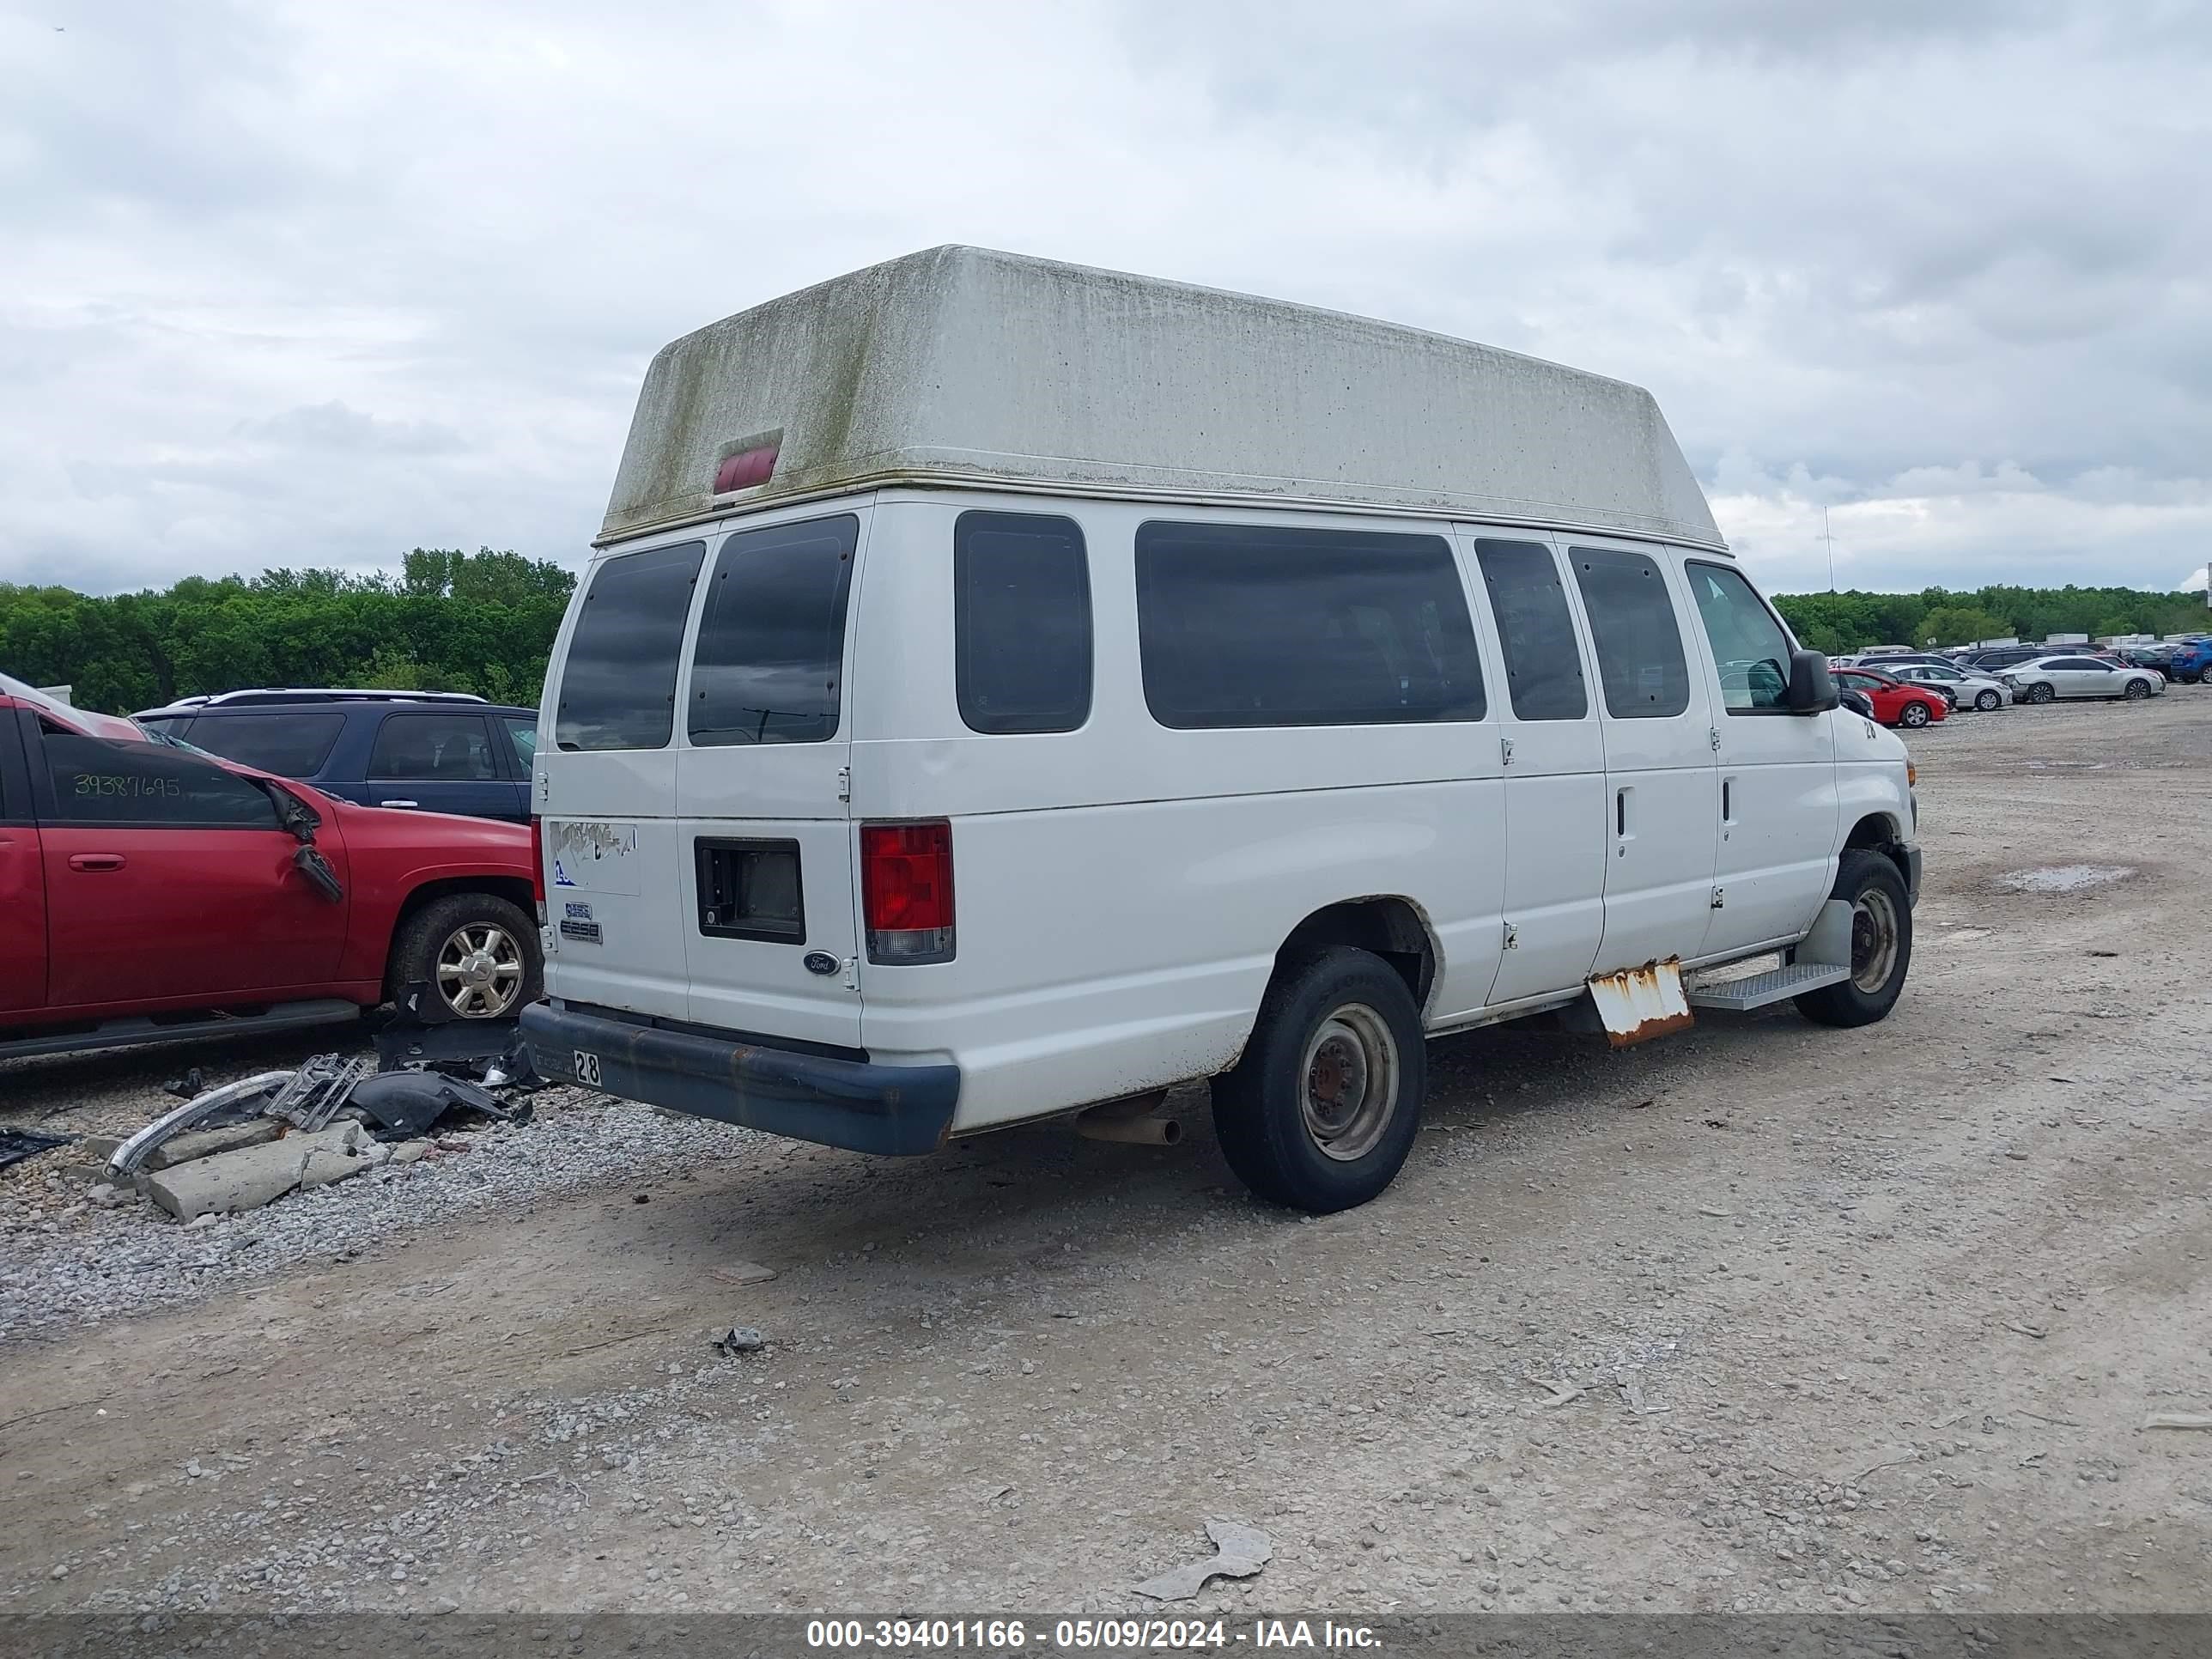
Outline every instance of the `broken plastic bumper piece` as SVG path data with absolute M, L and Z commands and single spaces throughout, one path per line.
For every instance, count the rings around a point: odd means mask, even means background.
M 895 1066 L 653 1024 L 644 1017 L 556 1000 L 532 1004 L 521 1015 L 521 1029 L 536 1070 L 548 1080 L 580 1083 L 629 1099 L 818 1144 L 884 1155 L 921 1155 L 939 1150 L 951 1130 L 962 1077 L 956 1065 Z

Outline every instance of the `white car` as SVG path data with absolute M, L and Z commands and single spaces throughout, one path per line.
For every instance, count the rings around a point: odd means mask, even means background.
M 1920 865 L 1910 757 L 1897 736 L 1842 708 L 1824 658 L 1801 647 L 1730 553 L 1650 394 L 1616 380 L 1421 331 L 1277 302 L 969 248 L 947 246 L 824 283 L 712 325 L 663 349 L 648 370 L 599 544 L 554 647 L 533 767 L 549 995 L 520 1018 L 540 1071 L 641 1102 L 855 1151 L 915 1155 L 1003 1125 L 1060 1117 L 1091 1139 L 1168 1145 L 1181 1129 L 1158 1109 L 1176 1085 L 1209 1081 L 1222 1154 L 1261 1197 L 1320 1212 L 1379 1194 L 1417 1142 L 1429 1036 L 1555 1010 L 1621 1044 L 1687 1025 L 1696 1012 L 1793 1001 L 1812 1020 L 1856 1027 L 1885 1018 L 1905 987 Z M 1705 970 L 1778 953 L 1771 971 L 1720 981 Z
M 2060 699 L 2122 699 L 2138 701 L 2162 694 L 2166 684 L 2163 676 L 2153 671 L 2126 666 L 2094 657 L 2075 655 L 2051 655 L 2020 663 L 2004 671 L 2003 680 L 2021 703 L 2045 703 Z
M 1901 665 L 1886 671 L 1897 679 L 1929 685 L 1946 691 L 1954 708 L 1973 708 L 1986 712 L 2009 705 L 2014 701 L 2011 690 L 1998 678 L 1975 674 L 1954 667 L 1915 663 Z

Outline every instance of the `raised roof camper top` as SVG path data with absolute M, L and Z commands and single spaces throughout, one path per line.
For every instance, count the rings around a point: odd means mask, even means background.
M 1255 501 L 1602 531 L 1724 549 L 1706 501 L 1650 394 L 1626 383 L 1434 333 L 1282 301 L 951 245 L 881 264 L 759 305 L 680 338 L 656 355 L 643 386 L 599 544 L 757 507 L 897 482 L 1185 501 Z

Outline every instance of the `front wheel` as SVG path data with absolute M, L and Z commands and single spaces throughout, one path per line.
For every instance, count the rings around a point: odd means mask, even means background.
M 434 1018 L 485 1019 L 510 1017 L 542 994 L 543 967 L 536 931 L 516 905 L 491 893 L 464 891 L 433 900 L 408 919 L 394 940 L 388 985 L 392 995 L 404 994 L 406 986 L 419 981 L 430 985 L 434 1000 Z
M 1906 703 L 1899 714 L 1899 723 L 1905 727 L 1917 729 L 1927 726 L 1931 719 L 1931 711 L 1927 704 L 1916 701 Z
M 1425 1043 L 1418 1008 L 1403 979 L 1379 957 L 1364 951 L 1337 946 L 1279 970 L 1263 1002 L 1254 1031 L 1237 1065 L 1212 1084 L 1213 1116 L 1223 1155 L 1245 1185 L 1263 1200 L 1313 1213 L 1331 1213 L 1365 1203 L 1389 1186 L 1411 1152 L 1425 1091 Z
M 1978 694 L 1975 700 L 1976 709 L 1984 712 L 1994 711 L 2001 706 L 2002 699 L 1999 693 L 1992 690 L 1985 690 Z
M 1846 980 L 1796 997 L 1798 1010 L 1816 1023 L 1846 1028 L 1866 1025 L 1885 1018 L 1899 998 L 1909 968 L 1912 944 L 1911 908 L 1905 879 L 1894 863 L 1881 852 L 1856 848 L 1844 852 L 1832 898 L 1852 905 L 1850 975 Z
M 2147 699 L 2150 694 L 2150 687 L 2147 682 L 2140 679 L 2130 679 L 2124 692 L 2124 699 L 2131 701 L 2140 701 Z

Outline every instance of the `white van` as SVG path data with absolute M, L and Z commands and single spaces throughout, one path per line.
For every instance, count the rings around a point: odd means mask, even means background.
M 668 346 L 648 372 L 596 556 L 562 625 L 546 689 L 534 777 L 546 889 L 546 1000 L 522 1020 L 539 1070 L 641 1101 L 850 1149 L 921 1154 L 953 1137 L 1063 1114 L 1105 1139 L 1171 1140 L 1154 1108 L 1170 1085 L 1209 1079 L 1223 1152 L 1258 1194 L 1317 1212 L 1364 1202 L 1393 1179 L 1417 1132 L 1427 1036 L 1557 1010 L 1629 1038 L 1687 1023 L 1692 1005 L 1746 1008 L 1786 997 L 1831 1025 L 1879 1020 L 1903 988 L 1919 866 L 1907 754 L 1895 737 L 1838 708 L 1831 681 L 1736 568 L 1652 398 L 1632 386 L 1431 334 L 1312 309 L 961 246 L 881 264 L 746 311 Z M 1780 966 L 1717 983 L 1711 969 L 1775 952 Z

